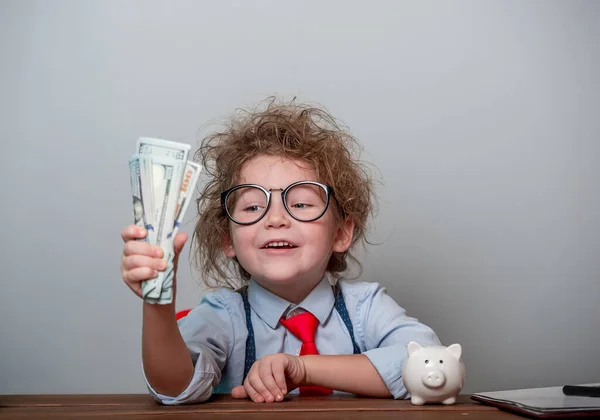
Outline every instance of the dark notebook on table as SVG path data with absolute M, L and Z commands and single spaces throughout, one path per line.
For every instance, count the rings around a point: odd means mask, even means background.
M 563 392 L 563 386 L 553 387 L 525 389 L 489 392 L 475 393 L 470 397 L 475 401 L 525 416 L 533 418 L 561 418 L 584 417 L 600 417 L 600 398 L 568 395 Z M 600 384 L 584 384 L 588 386 L 596 386 Z

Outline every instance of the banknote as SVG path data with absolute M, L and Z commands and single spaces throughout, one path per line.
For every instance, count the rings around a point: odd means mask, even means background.
M 156 243 L 156 231 L 154 227 L 155 223 L 154 218 L 154 210 L 153 181 L 152 160 L 151 156 L 138 155 L 140 170 L 140 186 L 143 202 L 145 225 L 148 232 L 147 237 L 150 243 Z
M 150 303 L 163 304 L 171 303 L 173 298 L 174 260 L 174 249 L 173 240 L 178 231 L 194 192 L 202 167 L 196 163 L 187 161 L 190 148 L 188 144 L 153 138 L 140 137 L 136 145 L 136 152 L 129 162 L 130 175 L 134 212 L 134 224 L 147 227 L 148 234 L 145 240 L 154 245 L 160 246 L 163 251 L 163 258 L 167 263 L 167 269 L 159 272 L 158 277 L 142 282 L 142 294 L 145 301 Z
M 137 226 L 144 227 L 146 226 L 143 204 L 143 198 L 141 188 L 140 166 L 139 155 L 134 155 L 129 161 L 130 179 L 133 201 L 134 224 Z
M 189 204 L 192 199 L 196 184 L 202 167 L 197 163 L 188 161 L 182 178 L 177 205 L 175 212 L 175 221 L 172 230 L 168 235 L 169 241 L 168 243 L 169 247 L 173 246 L 172 240 L 176 235 L 182 222 Z M 168 264 L 167 269 L 163 272 L 165 277 L 161 279 L 162 285 L 162 292 L 157 303 L 161 303 L 165 301 L 169 302 L 172 297 L 172 290 L 173 278 L 175 274 L 173 264 L 174 255 L 170 255 L 168 259 Z M 174 249 L 170 248 L 170 252 L 174 253 Z
M 153 230 L 152 223 L 148 220 L 152 213 L 145 210 L 144 205 L 146 205 L 146 209 L 151 208 L 152 203 L 151 190 L 151 182 L 146 179 L 142 183 L 142 169 L 141 171 L 142 160 L 139 155 L 135 155 L 129 160 L 130 178 L 133 201 L 134 225 L 141 226 L 146 228 L 148 233 L 146 237 L 138 240 L 146 242 L 153 243 L 153 239 L 152 234 Z M 142 283 L 142 289 L 146 294 L 155 289 L 157 285 L 155 278 Z
M 188 206 L 192 198 L 201 169 L 201 165 L 197 163 L 187 161 L 180 189 L 178 203 L 177 203 L 175 220 L 172 231 L 169 236 L 174 237 L 177 233 L 182 222 Z
M 154 157 L 164 157 L 185 162 L 187 161 L 190 148 L 190 145 L 161 139 L 142 137 L 138 139 L 136 147 L 136 152 L 141 155 L 151 155 Z
M 157 158 L 172 159 L 183 163 L 187 161 L 188 155 L 190 148 L 190 144 L 181 143 L 168 140 L 146 137 L 141 137 L 137 140 L 136 147 L 136 153 L 146 160 L 146 163 L 142 169 L 142 174 L 145 174 L 149 182 L 147 185 L 152 186 L 153 182 L 152 178 L 154 168 L 151 162 Z M 160 244 L 162 238 L 157 231 L 159 227 L 159 221 L 155 213 L 153 215 L 149 229 L 149 234 L 151 238 L 151 243 Z M 156 214 L 157 203 L 149 203 L 148 208 L 155 209 Z M 152 196 L 153 199 L 160 199 L 160 197 Z
M 178 199 L 182 176 L 182 162 L 168 157 L 156 156 L 152 156 L 152 189 L 154 204 L 154 213 L 153 217 L 155 225 L 154 229 L 156 234 L 154 244 L 160 246 L 163 251 L 163 259 L 168 262 L 173 256 L 173 248 L 172 239 L 168 236 L 171 232 L 175 219 L 175 210 Z M 143 297 L 158 298 L 162 289 L 162 284 L 164 280 L 165 272 L 162 270 L 153 282 L 148 282 L 146 288 L 142 287 Z M 148 286 L 152 283 L 152 287 Z

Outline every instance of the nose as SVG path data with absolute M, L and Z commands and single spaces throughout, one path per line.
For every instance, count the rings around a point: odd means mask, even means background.
M 273 196 L 269 208 L 264 218 L 266 228 L 276 228 L 289 227 L 290 223 L 290 216 L 286 210 L 283 203 L 282 199 L 273 199 Z
M 424 373 L 422 377 L 422 382 L 426 387 L 436 389 L 444 386 L 446 382 L 446 377 L 443 371 L 439 369 L 434 369 Z

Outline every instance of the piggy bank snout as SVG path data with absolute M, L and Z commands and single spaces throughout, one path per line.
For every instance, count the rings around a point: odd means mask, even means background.
M 446 376 L 442 370 L 438 369 L 432 369 L 425 372 L 422 376 L 422 382 L 427 388 L 431 388 L 435 389 L 440 388 L 444 386 L 446 382 Z

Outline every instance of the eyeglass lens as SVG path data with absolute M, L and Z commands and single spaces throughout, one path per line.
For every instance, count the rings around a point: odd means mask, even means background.
M 288 190 L 285 198 L 287 207 L 291 215 L 299 220 L 306 221 L 312 220 L 321 216 L 325 209 L 327 202 L 327 196 L 326 192 L 322 187 L 312 184 L 298 184 Z M 230 193 L 225 203 L 229 213 L 234 220 L 240 223 L 251 223 L 261 218 L 267 209 L 267 204 L 268 198 L 264 191 L 259 188 L 251 186 L 247 186 L 238 189 Z

